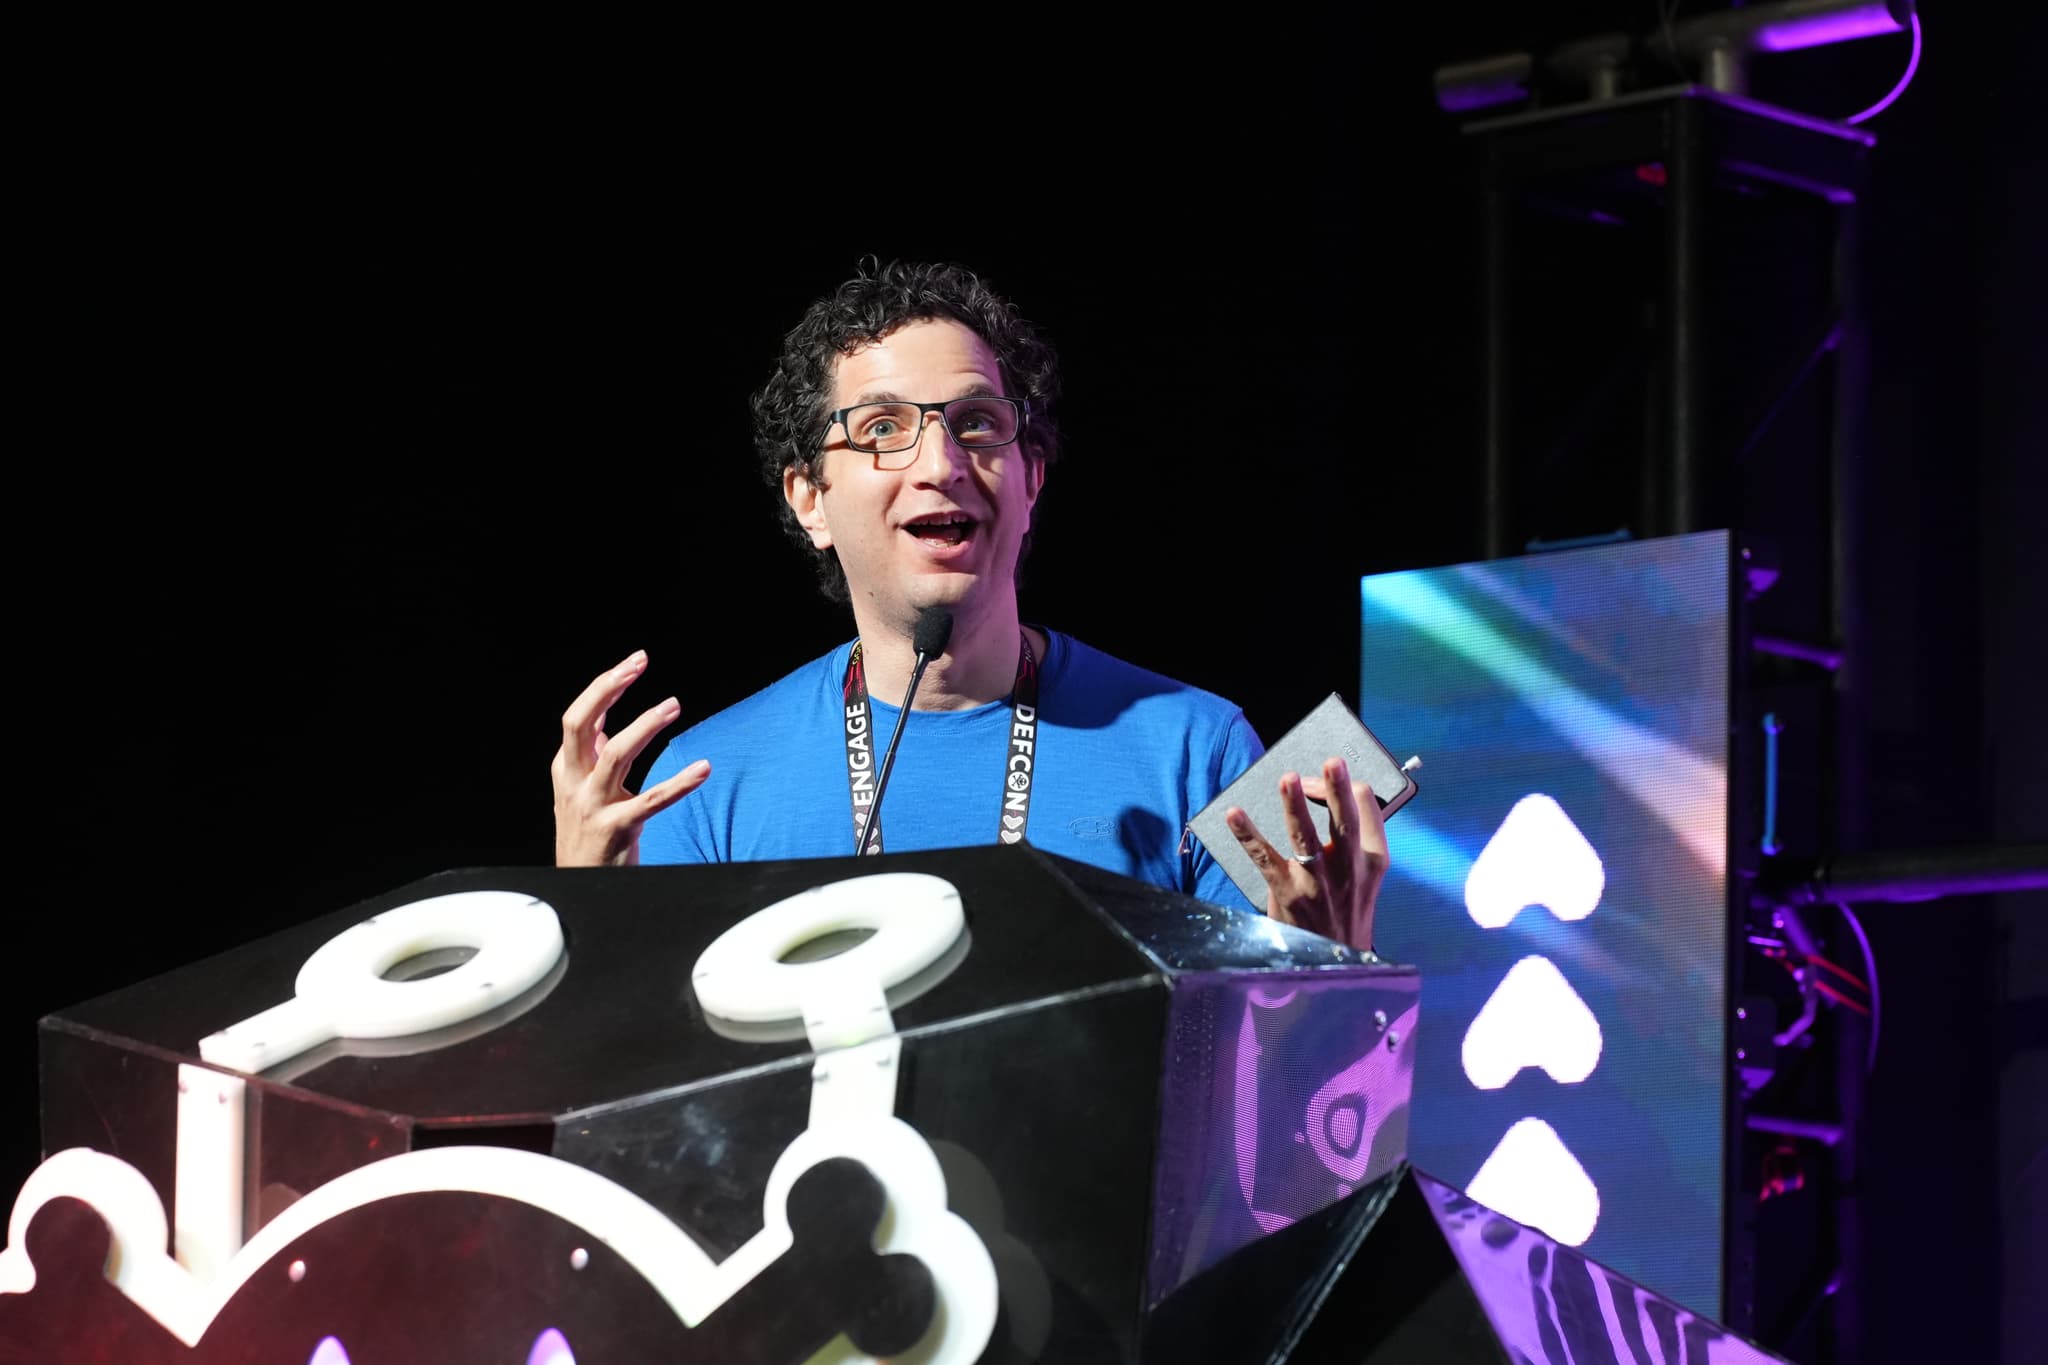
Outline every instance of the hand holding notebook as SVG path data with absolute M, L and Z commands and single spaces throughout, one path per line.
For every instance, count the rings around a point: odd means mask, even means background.
M 1277 741 L 1270 750 L 1190 821 L 1190 828 L 1249 899 L 1277 918 L 1370 952 L 1374 900 L 1388 863 L 1383 820 L 1412 798 L 1418 786 L 1404 767 L 1333 693 Z

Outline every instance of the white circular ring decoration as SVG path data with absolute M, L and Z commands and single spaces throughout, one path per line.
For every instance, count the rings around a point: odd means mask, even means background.
M 875 980 L 884 991 L 901 984 L 937 961 L 955 943 L 965 926 L 960 894 L 949 880 L 923 873 L 882 873 L 817 886 L 756 911 L 721 934 L 701 954 L 693 970 L 693 987 L 705 1012 L 734 1022 L 767 1023 L 803 1017 L 804 1002 L 834 979 L 854 975 Z M 871 929 L 872 936 L 834 957 L 796 964 L 780 961 L 787 952 L 821 935 L 852 929 Z
M 552 907 L 527 892 L 472 891 L 439 896 L 398 906 L 358 923 L 329 940 L 306 961 L 295 980 L 296 996 L 330 1022 L 337 1037 L 390 1039 L 458 1024 L 514 999 L 540 981 L 559 959 L 564 945 L 559 921 Z M 398 963 L 422 953 L 449 948 L 475 948 L 473 956 L 446 973 L 411 981 L 386 981 L 382 974 Z

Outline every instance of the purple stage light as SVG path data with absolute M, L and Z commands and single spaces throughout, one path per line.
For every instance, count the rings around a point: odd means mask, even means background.
M 1531 96 L 1532 66 L 1527 53 L 1508 53 L 1439 68 L 1434 77 L 1438 106 L 1446 112 L 1458 113 L 1524 101 Z
M 1876 104 L 1846 120 L 1849 124 L 1859 124 L 1880 114 L 1901 96 L 1913 80 L 1920 62 L 1922 50 L 1922 34 L 1920 22 L 1916 12 L 1911 18 L 1912 46 L 1906 71 L 1892 90 Z
M 322 1339 L 316 1346 L 307 1365 L 352 1365 L 345 1349 L 336 1337 L 329 1336 Z
M 1514 80 L 1502 80 L 1495 83 L 1445 87 L 1439 91 L 1438 100 L 1440 108 L 1449 113 L 1458 113 L 1518 102 L 1527 98 L 1530 92 L 1524 83 Z
M 563 1334 L 558 1329 L 548 1328 L 537 1338 L 528 1356 L 526 1365 L 575 1365 L 575 1358 Z
M 1791 51 L 1898 32 L 1904 27 L 1891 15 L 1884 3 L 1867 3 L 1858 6 L 1790 16 L 1765 24 L 1756 31 L 1753 43 L 1757 50 L 1767 52 Z

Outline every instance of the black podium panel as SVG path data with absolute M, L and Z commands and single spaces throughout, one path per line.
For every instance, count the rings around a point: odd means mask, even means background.
M 991 1249 L 1007 1247 L 1011 1274 L 1033 1305 L 1058 1287 L 1058 1312 L 1049 1301 L 1015 1326 L 1044 1348 L 1025 1359 L 1129 1359 L 1134 1294 L 1145 1264 L 1165 990 L 1149 988 L 1088 995 L 1054 1006 L 1012 1011 L 972 1026 L 906 1037 L 896 1112 L 930 1143 L 946 1176 L 949 1203 Z M 558 1127 L 553 1155 L 605 1175 L 669 1214 L 717 1260 L 729 1255 L 763 1227 L 761 1191 L 780 1152 L 806 1127 L 812 1073 L 808 1065 L 775 1069 L 675 1095 L 610 1106 Z
M 1202 1289 L 1221 1268 L 1272 1265 L 1326 1280 L 1345 1229 L 1334 1214 L 1403 1169 L 1418 992 L 1415 973 L 1257 916 L 1214 907 L 1019 846 L 799 862 L 617 870 L 488 869 L 448 872 L 44 1019 L 41 1033 L 46 1164 L 39 1200 L 109 1176 L 68 1149 L 88 1148 L 134 1168 L 120 1210 L 103 1200 L 117 1242 L 153 1225 L 133 1213 L 154 1192 L 182 1265 L 232 1295 L 201 1310 L 151 1308 L 198 1361 L 234 1358 L 206 1323 L 245 1322 L 257 1285 L 297 1335 L 365 1365 L 378 1334 L 350 1314 L 423 1312 L 407 1295 L 503 1295 L 527 1306 L 506 1339 L 561 1328 L 582 1365 L 616 1357 L 590 1309 L 542 1311 L 599 1283 L 507 1247 L 469 1256 L 453 1284 L 392 1269 L 371 1301 L 333 1286 L 360 1259 L 341 1226 L 470 1246 L 460 1229 L 531 1225 L 587 1263 L 597 1246 L 612 1246 L 676 1322 L 632 1328 L 753 1359 L 796 1348 L 787 1293 L 818 1303 L 817 1330 L 900 1334 L 845 1285 L 932 1276 L 911 1360 L 1268 1360 L 1314 1307 L 1295 1281 L 1252 1302 Z M 293 1011 L 320 994 L 314 964 L 342 943 L 481 896 L 522 925 L 560 926 L 545 972 L 477 1014 L 388 1037 L 317 1037 Z M 786 910 L 911 882 L 956 907 L 946 946 L 861 995 L 850 963 L 886 960 L 893 909 L 865 942 L 793 974 L 826 983 L 787 1017 L 718 1003 L 733 940 Z M 804 1229 L 806 1183 L 841 1167 L 878 1190 L 872 1246 L 825 1276 L 841 1298 L 790 1286 L 826 1245 L 869 1247 L 868 1233 Z M 418 972 L 421 997 L 481 974 L 493 946 L 434 980 L 457 957 L 440 951 L 372 963 L 384 983 Z M 1147 1349 L 1147 1319 L 1171 1320 L 1180 1342 L 1230 1322 L 1230 1351 L 1191 1357 Z M 321 1246 L 322 1294 L 277 1287 L 273 1271 L 301 1246 Z M 816 950 L 773 939 L 764 960 L 779 979 Z M 0 1317 L 19 1312 L 0 1259 Z

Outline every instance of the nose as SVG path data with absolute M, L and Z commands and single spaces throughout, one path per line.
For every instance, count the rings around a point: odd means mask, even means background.
M 969 458 L 953 439 L 941 413 L 935 410 L 924 414 L 924 425 L 920 432 L 916 458 L 911 468 L 920 485 L 944 486 L 952 483 L 962 476 L 964 465 Z

